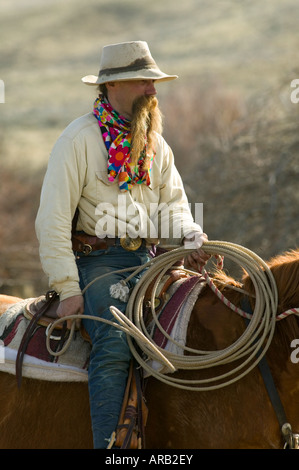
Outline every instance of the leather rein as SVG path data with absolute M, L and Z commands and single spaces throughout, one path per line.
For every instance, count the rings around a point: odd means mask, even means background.
M 292 433 L 292 428 L 289 422 L 288 422 L 286 414 L 271 372 L 268 362 L 265 354 L 258 364 L 259 369 L 264 382 L 265 387 L 269 396 L 271 403 L 275 412 L 284 441 L 285 441 L 284 448 L 293 449 L 299 449 L 299 434 Z M 251 307 L 250 302 L 246 296 L 241 302 L 241 306 L 242 310 L 250 315 L 253 313 Z M 244 318 L 247 327 L 249 323 L 248 318 Z

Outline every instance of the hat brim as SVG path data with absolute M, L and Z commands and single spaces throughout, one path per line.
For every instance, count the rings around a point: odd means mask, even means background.
M 165 74 L 159 70 L 155 69 L 145 69 L 137 72 L 132 72 L 132 71 L 106 75 L 107 74 L 101 74 L 98 76 L 92 75 L 88 75 L 82 78 L 81 81 L 87 85 L 98 85 L 110 82 L 118 81 L 139 80 L 155 80 L 156 82 L 169 81 L 179 77 L 176 75 L 169 75 Z

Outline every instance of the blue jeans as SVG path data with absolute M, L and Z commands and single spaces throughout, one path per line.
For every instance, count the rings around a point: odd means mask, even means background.
M 94 448 L 107 448 L 110 436 L 117 426 L 127 380 L 129 366 L 131 358 L 131 354 L 127 341 L 126 334 L 117 328 L 99 321 L 83 319 L 83 324 L 91 339 L 92 345 L 88 374 L 89 394 L 93 436 L 94 442 Z M 108 308 L 113 305 L 124 313 L 126 309 L 126 303 L 119 300 L 111 298 L 109 291 L 110 286 L 127 277 L 133 271 L 116 274 L 112 273 L 117 270 L 142 265 L 148 261 L 148 251 L 144 246 L 133 252 L 126 251 L 118 244 L 105 250 L 94 251 L 87 256 L 79 254 L 77 262 L 80 278 L 81 290 L 91 281 L 104 274 L 111 273 L 92 284 L 86 291 L 84 295 L 85 306 L 84 314 L 94 315 L 117 322 Z M 131 289 L 140 278 L 140 274 L 131 279 L 128 285 Z

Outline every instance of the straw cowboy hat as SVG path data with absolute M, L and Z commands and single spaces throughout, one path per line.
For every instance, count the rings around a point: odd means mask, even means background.
M 143 41 L 132 41 L 104 46 L 101 58 L 99 76 L 90 75 L 83 77 L 82 80 L 86 85 L 98 85 L 114 81 L 129 80 L 152 79 L 158 81 L 169 81 L 177 78 L 177 75 L 167 75 L 161 71 L 152 57 L 147 43 Z

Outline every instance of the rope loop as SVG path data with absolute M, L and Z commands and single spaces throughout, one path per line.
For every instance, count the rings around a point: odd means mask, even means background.
M 249 323 L 243 334 L 231 345 L 223 350 L 211 351 L 195 351 L 192 356 L 179 356 L 163 350 L 165 356 L 177 370 L 195 370 L 210 368 L 225 364 L 234 364 L 237 360 L 242 359 L 240 364 L 231 367 L 230 371 L 224 374 L 216 375 L 208 379 L 190 380 L 171 376 L 168 371 L 158 371 L 151 365 L 156 358 L 139 352 L 144 350 L 142 343 L 138 340 L 133 341 L 131 337 L 128 338 L 131 350 L 135 358 L 148 374 L 167 384 L 183 389 L 199 391 L 217 389 L 231 384 L 242 378 L 255 367 L 265 354 L 271 343 L 275 328 L 278 297 L 276 284 L 273 275 L 266 263 L 253 252 L 239 245 L 227 242 L 217 241 L 208 241 L 202 246 L 205 252 L 212 255 L 216 255 L 222 261 L 223 257 L 230 259 L 245 269 L 252 280 L 255 290 L 256 301 L 254 310 Z M 126 313 L 128 317 L 150 342 L 151 339 L 146 329 L 143 318 L 143 302 L 146 290 L 154 277 L 159 273 L 152 292 L 151 305 L 153 319 L 157 320 L 154 309 L 155 290 L 166 271 L 172 267 L 175 262 L 184 256 L 193 249 L 178 248 L 159 256 L 154 264 L 149 267 L 131 293 L 128 303 Z M 201 272 L 210 286 L 214 285 L 204 267 Z M 246 315 L 243 311 L 235 307 L 236 312 Z
M 228 258 L 246 270 L 253 283 L 255 291 L 255 307 L 247 327 L 241 336 L 232 344 L 223 350 L 211 351 L 192 350 L 193 355 L 177 355 L 160 348 L 153 341 L 144 323 L 143 312 L 144 297 L 148 287 L 157 276 L 151 295 L 151 307 L 152 315 L 160 329 L 164 331 L 158 321 L 154 307 L 155 292 L 163 275 L 178 261 L 194 250 L 180 247 L 160 255 L 134 271 L 125 281 L 127 282 L 136 272 L 145 271 L 131 293 L 128 301 L 125 315 L 116 308 L 111 305 L 110 310 L 118 322 L 109 322 L 99 317 L 90 317 L 98 321 L 107 322 L 127 333 L 128 342 L 132 353 L 138 363 L 145 369 L 146 373 L 169 385 L 186 390 L 203 391 L 212 390 L 227 386 L 239 380 L 251 371 L 259 362 L 265 354 L 271 343 L 275 329 L 278 298 L 276 283 L 271 271 L 265 262 L 253 252 L 239 245 L 222 241 L 206 241 L 202 248 L 206 253 L 217 256 L 217 267 L 223 266 L 223 256 Z M 208 379 L 181 379 L 170 374 L 177 370 L 197 370 L 211 368 L 225 364 L 234 364 L 238 360 L 238 365 L 234 366 L 226 373 L 214 376 Z M 216 295 L 223 297 L 213 284 L 204 267 L 199 274 L 192 271 L 193 275 L 203 275 L 211 288 L 215 291 Z M 57 323 L 66 319 L 62 318 L 52 324 L 47 339 L 47 348 L 50 349 L 48 338 Z M 153 362 L 158 362 L 164 366 L 164 371 L 159 371 L 153 366 Z M 230 304 L 230 308 L 245 316 L 245 312 Z M 67 318 L 91 318 L 88 316 L 81 316 L 75 315 Z M 52 355 L 64 353 L 65 347 L 58 353 L 49 350 Z M 168 339 L 173 340 L 164 332 Z M 96 282 L 102 276 L 91 282 Z

